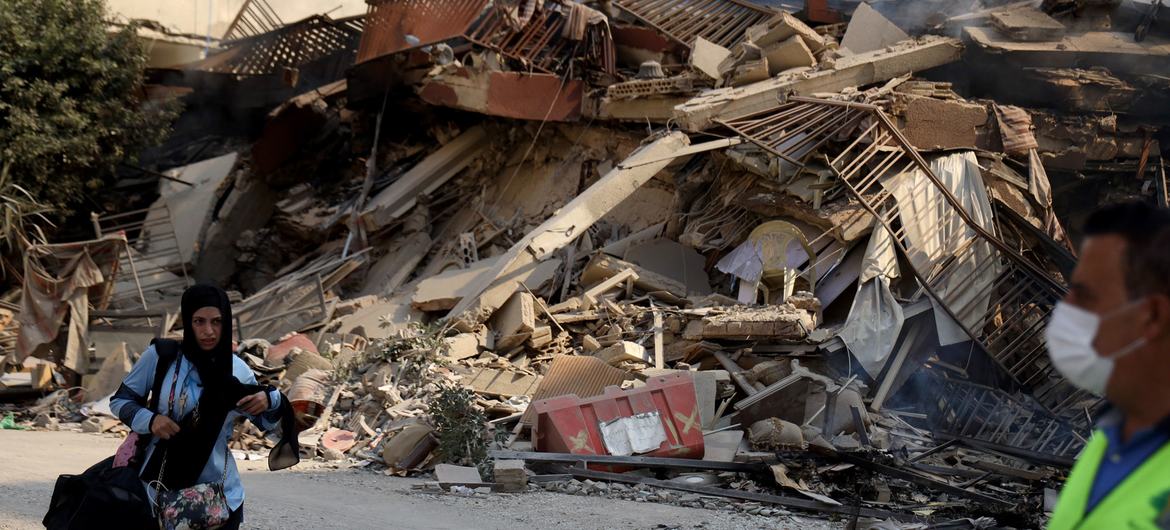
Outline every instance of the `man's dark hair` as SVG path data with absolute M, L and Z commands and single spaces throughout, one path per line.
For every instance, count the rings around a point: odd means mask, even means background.
M 1127 288 L 1131 297 L 1157 293 L 1170 295 L 1170 247 L 1170 211 L 1143 202 L 1133 201 L 1107 205 L 1093 212 L 1086 221 L 1084 231 L 1085 237 L 1108 235 L 1121 236 L 1127 243 L 1125 262 Z

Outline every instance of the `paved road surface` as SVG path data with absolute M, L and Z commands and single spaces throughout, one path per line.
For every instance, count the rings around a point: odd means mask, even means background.
M 305 529 L 310 528 L 421 528 L 434 529 L 611 528 L 619 529 L 664 527 L 717 529 L 724 528 L 828 528 L 821 522 L 754 517 L 732 513 L 541 492 L 514 495 L 496 494 L 472 498 L 410 490 L 420 480 L 386 477 L 376 472 L 354 469 L 333 469 L 319 462 L 305 462 L 290 471 L 267 472 L 263 460 L 241 463 L 246 491 L 245 524 L 247 528 Z M 0 525 L 0 529 L 39 529 L 57 474 L 78 473 L 113 453 L 121 439 L 115 437 L 73 432 L 0 431 Z

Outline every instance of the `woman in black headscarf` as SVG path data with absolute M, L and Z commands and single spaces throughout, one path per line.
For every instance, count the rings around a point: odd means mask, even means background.
M 246 417 L 263 430 L 272 430 L 279 421 L 282 428 L 282 439 L 269 455 L 269 468 L 275 470 L 294 465 L 299 459 L 292 411 L 285 397 L 272 387 L 258 386 L 252 370 L 233 353 L 231 308 L 226 293 L 217 287 L 196 284 L 185 292 L 182 299 L 183 341 L 156 340 L 144 353 L 111 401 L 111 410 L 136 433 L 151 436 L 140 475 L 146 486 L 147 495 L 156 506 L 159 490 L 176 491 L 199 484 L 222 483 L 224 496 L 231 513 L 228 523 L 221 528 L 238 528 L 243 516 L 244 491 L 235 465 L 227 446 L 237 417 Z M 158 392 L 156 411 L 143 404 L 152 387 Z M 155 374 L 163 374 L 160 385 L 155 386 Z

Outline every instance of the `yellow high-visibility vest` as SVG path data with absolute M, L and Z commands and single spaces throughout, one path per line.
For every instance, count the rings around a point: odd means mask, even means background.
M 1141 529 L 1170 530 L 1170 443 L 1164 445 L 1120 483 L 1087 514 L 1086 510 L 1091 490 L 1099 468 L 1108 448 L 1108 438 L 1099 430 L 1093 436 L 1073 468 L 1062 492 L 1049 525 L 1049 530 Z

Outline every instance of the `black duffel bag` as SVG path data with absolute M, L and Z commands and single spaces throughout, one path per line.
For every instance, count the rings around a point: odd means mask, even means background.
M 104 528 L 157 529 L 158 525 L 153 516 L 145 489 L 137 474 L 136 466 L 112 467 L 114 457 L 112 456 L 91 467 L 80 475 L 60 475 L 57 480 L 48 511 L 42 522 L 49 530 L 79 530 Z

